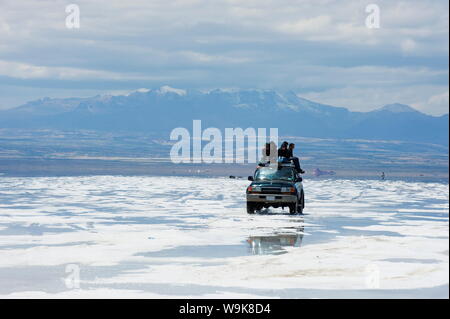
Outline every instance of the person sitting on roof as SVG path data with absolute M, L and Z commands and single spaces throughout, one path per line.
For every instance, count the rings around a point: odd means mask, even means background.
M 279 168 L 283 165 L 281 164 L 290 163 L 291 163 L 291 160 L 289 158 L 288 147 L 289 143 L 286 141 L 284 141 L 278 150 L 278 166 Z
M 284 141 L 281 145 L 278 151 L 279 162 L 287 162 L 289 157 L 288 156 L 288 147 L 289 143 L 286 141 Z
M 298 173 L 303 174 L 305 173 L 305 171 L 301 169 L 298 157 L 293 156 L 293 152 L 295 148 L 295 144 L 294 143 L 290 143 L 288 147 L 286 152 L 287 158 L 293 162 L 296 169 Z

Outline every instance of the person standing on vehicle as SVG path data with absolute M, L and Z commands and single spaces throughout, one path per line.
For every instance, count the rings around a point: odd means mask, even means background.
M 305 171 L 301 169 L 298 157 L 293 156 L 293 152 L 295 148 L 295 144 L 294 143 L 290 143 L 287 149 L 286 154 L 288 156 L 285 156 L 293 162 L 296 169 L 300 174 L 304 174 L 305 172 Z

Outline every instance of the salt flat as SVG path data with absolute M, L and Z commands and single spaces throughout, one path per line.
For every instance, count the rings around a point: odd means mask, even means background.
M 448 298 L 449 266 L 449 229 L 448 225 L 449 197 L 448 184 L 394 181 L 354 180 L 305 180 L 306 197 L 305 214 L 292 216 L 280 209 L 265 210 L 255 215 L 247 215 L 245 208 L 245 191 L 248 181 L 220 178 L 95 176 L 87 177 L 0 177 L 0 297 L 41 297 L 45 298 L 88 297 L 143 297 L 158 298 L 177 297 L 210 298 L 340 298 L 345 297 L 368 298 L 427 297 Z M 71 278 L 73 267 L 79 269 L 79 288 L 67 285 L 67 279 Z

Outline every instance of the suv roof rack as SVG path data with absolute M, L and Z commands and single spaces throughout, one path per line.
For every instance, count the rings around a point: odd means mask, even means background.
M 284 167 L 295 167 L 295 165 L 291 162 L 287 162 L 289 163 L 279 163 L 279 166 Z
M 284 167 L 295 168 L 295 165 L 291 162 L 287 162 L 281 163 L 283 162 L 279 162 L 277 163 L 272 163 L 274 164 L 266 163 L 259 163 L 257 167 L 268 167 L 277 168 Z

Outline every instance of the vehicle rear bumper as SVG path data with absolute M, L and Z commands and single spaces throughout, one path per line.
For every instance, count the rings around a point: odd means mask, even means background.
M 268 203 L 266 204 L 277 203 L 295 203 L 297 200 L 297 196 L 295 195 L 267 194 L 247 194 L 247 202 Z M 267 197 L 272 197 L 275 199 L 271 200 L 269 200 L 271 199 Z

